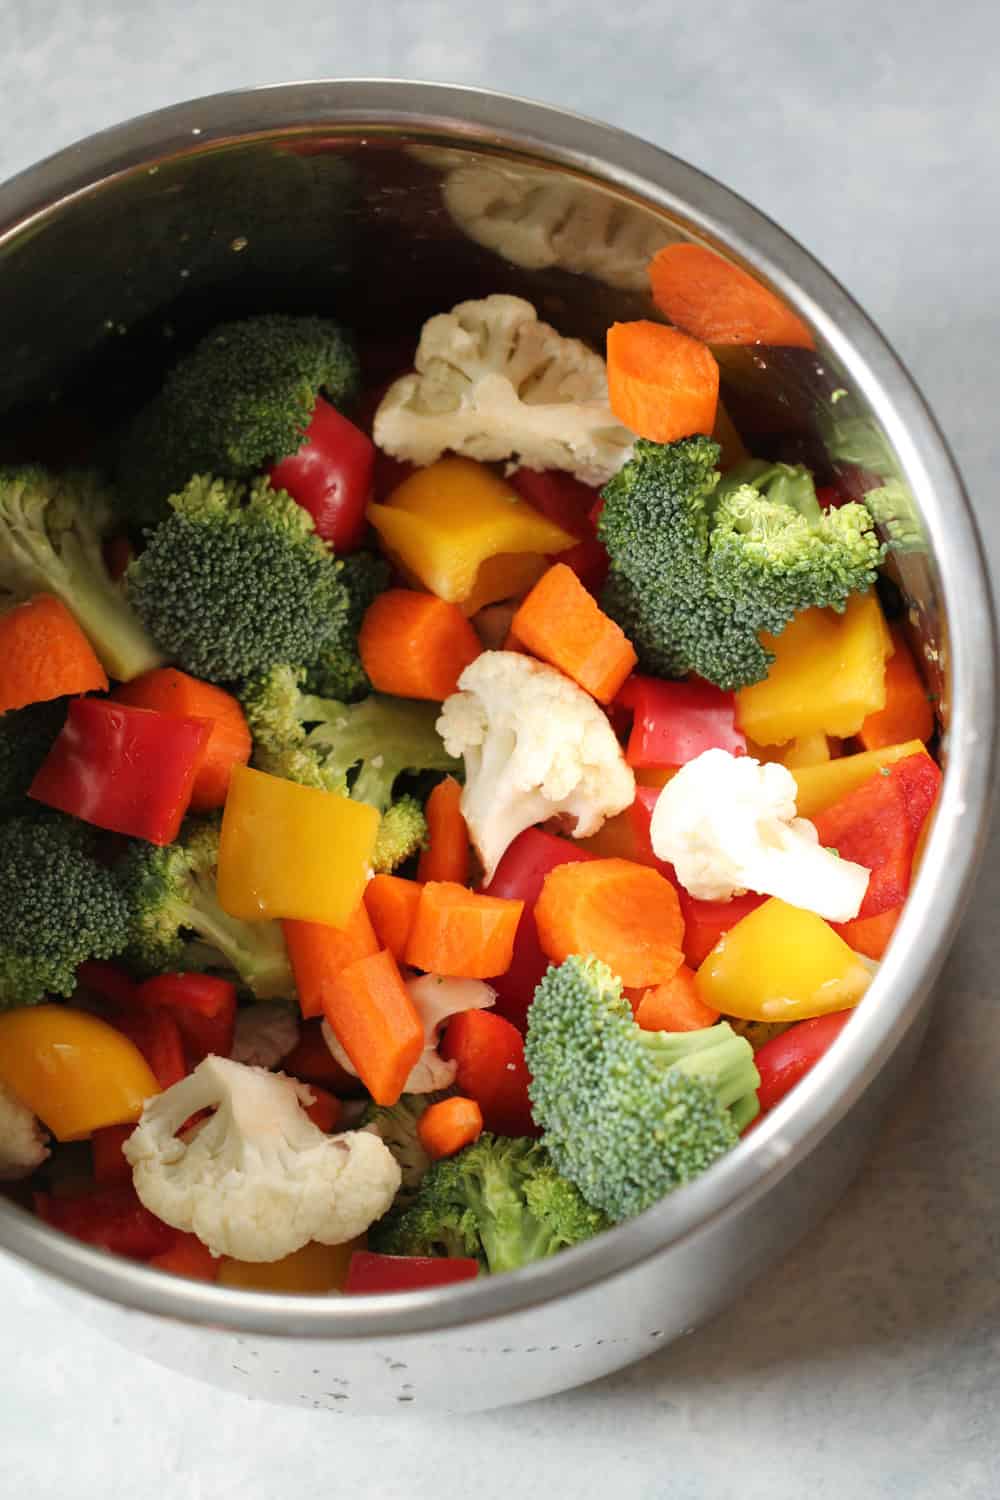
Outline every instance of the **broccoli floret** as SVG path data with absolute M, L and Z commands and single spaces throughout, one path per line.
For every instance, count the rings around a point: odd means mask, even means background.
M 67 709 L 67 699 L 59 698 L 0 714 L 0 808 L 11 808 L 22 799 L 63 726 Z
M 216 819 L 188 820 L 177 843 L 161 847 L 134 840 L 118 863 L 115 872 L 130 909 L 128 959 L 141 972 L 217 968 L 231 970 L 258 999 L 294 997 L 294 981 L 280 925 L 277 921 L 248 922 L 229 916 L 219 905 L 215 889 L 220 827 Z
M 311 515 L 282 491 L 275 491 L 262 479 L 247 487 L 236 481 L 198 476 L 169 500 L 173 512 L 149 536 L 148 545 L 127 571 L 129 594 L 152 636 L 171 658 L 194 675 L 216 682 L 228 682 L 267 670 L 278 662 L 310 664 L 339 637 L 349 600 L 340 578 L 341 565 L 314 531 Z
M 76 969 L 88 959 L 110 959 L 125 950 L 129 935 L 129 907 L 111 872 L 92 855 L 92 831 L 75 820 L 49 814 L 27 814 L 0 824 L 0 1010 L 38 1003 L 51 994 L 70 996 L 76 989 Z
M 423 809 L 417 799 L 409 795 L 403 795 L 390 805 L 381 817 L 372 858 L 372 867 L 375 873 L 390 874 L 425 847 L 428 834 L 428 825 Z
M 428 1106 L 447 1096 L 447 1090 L 423 1094 L 403 1094 L 393 1106 L 368 1105 L 360 1119 L 358 1128 L 367 1129 L 379 1136 L 397 1160 L 402 1174 L 402 1183 L 395 1200 L 395 1207 L 408 1206 L 413 1200 L 420 1183 L 431 1165 L 432 1160 L 421 1143 L 417 1130 L 418 1122 Z
M 36 465 L 0 468 L 0 589 L 17 598 L 45 591 L 58 596 L 74 615 L 109 675 L 124 682 L 162 663 L 163 658 L 129 604 L 120 583 L 113 581 L 104 562 L 102 539 L 111 525 L 114 511 L 110 494 L 95 475 L 84 471 L 57 476 Z
M 588 1204 L 573 1184 L 558 1174 L 544 1146 L 530 1139 L 500 1137 L 487 1133 L 455 1156 L 435 1162 L 423 1177 L 412 1201 L 407 1207 L 396 1206 L 369 1230 L 369 1247 L 385 1254 L 470 1256 L 478 1259 L 486 1270 L 495 1273 L 517 1269 L 586 1239 L 608 1227 L 606 1216 Z
M 811 477 L 803 468 L 754 462 L 732 471 L 720 485 L 717 469 L 718 447 L 710 438 L 698 436 L 665 445 L 638 440 L 633 457 L 606 486 L 598 532 L 610 554 L 611 568 L 603 605 L 630 637 L 646 670 L 669 677 L 692 671 L 729 691 L 763 679 L 773 658 L 757 638 L 762 631 L 778 634 L 798 611 L 818 605 L 843 610 L 850 595 L 872 586 L 883 551 L 866 507 L 853 504 L 825 511 L 819 507 Z
M 350 336 L 334 321 L 308 316 L 262 315 L 218 326 L 172 367 L 159 394 L 139 413 L 123 443 L 120 455 L 120 482 L 133 519 L 143 525 L 156 524 L 166 513 L 167 499 L 197 474 L 212 473 L 229 479 L 248 479 L 300 449 L 319 394 L 341 409 L 351 404 L 357 396 L 360 380 L 358 359 Z
M 688 1033 L 649 1032 L 637 1027 L 619 981 L 603 963 L 591 957 L 570 956 L 562 965 L 550 967 L 537 989 L 529 1012 L 525 1056 L 532 1079 L 529 1089 L 533 1112 L 556 1168 L 577 1185 L 586 1199 L 618 1221 L 644 1210 L 674 1188 L 695 1177 L 734 1145 L 758 1109 L 756 1091 L 759 1081 L 750 1044 L 724 1023 Z
M 376 596 L 387 588 L 391 577 L 391 568 L 386 558 L 376 553 L 356 552 L 342 559 L 341 582 L 347 594 L 347 607 L 339 617 L 333 642 L 326 646 L 308 671 L 307 686 L 310 693 L 351 703 L 371 692 L 371 684 L 361 662 L 357 642 L 363 617 Z

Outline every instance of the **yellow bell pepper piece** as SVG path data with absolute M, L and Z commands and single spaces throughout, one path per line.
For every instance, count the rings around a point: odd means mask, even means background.
M 872 980 L 870 971 L 838 934 L 821 917 L 773 898 L 757 908 L 723 935 L 696 972 L 698 995 L 716 1011 L 748 1020 L 772 1022 L 796 1021 L 855 1006 Z
M 577 539 L 544 517 L 492 471 L 470 459 L 451 456 L 437 461 L 404 480 L 383 504 L 370 504 L 367 514 L 386 548 L 423 586 L 447 602 L 462 603 L 473 593 L 483 563 L 499 554 L 553 555 L 574 546 Z M 494 593 L 493 599 L 508 596 Z
M 461 601 L 460 607 L 468 617 L 490 604 L 525 595 L 539 580 L 551 564 L 546 556 L 528 553 L 499 553 L 484 561 L 478 571 L 471 593 Z
M 136 1123 L 146 1100 L 162 1091 L 139 1049 L 120 1032 L 96 1016 L 61 1005 L 46 1004 L 12 1010 L 0 1015 L 0 1080 L 61 1141 L 81 1140 L 104 1125 Z
M 791 768 L 798 788 L 796 803 L 798 815 L 808 818 L 830 806 L 874 776 L 879 769 L 914 754 L 927 752 L 921 740 L 912 740 L 901 744 L 831 760 L 824 764 Z
M 359 1239 L 331 1247 L 313 1241 L 285 1257 L 272 1263 L 248 1263 L 225 1257 L 220 1262 L 218 1282 L 223 1285 L 273 1292 L 314 1293 L 341 1291 L 344 1287 L 351 1257 L 355 1250 L 364 1248 L 365 1240 L 363 1236 Z
M 227 914 L 250 921 L 292 917 L 342 928 L 359 905 L 369 873 L 379 820 L 376 808 L 324 790 L 307 787 L 243 766 L 234 767 L 222 820 L 216 895 Z
M 760 745 L 782 745 L 797 738 L 819 733 L 847 738 L 858 731 L 868 714 L 882 709 L 885 703 L 885 664 L 894 647 L 875 591 L 851 597 L 843 614 L 831 610 L 811 609 L 798 614 L 779 636 L 761 635 L 762 644 L 776 656 L 765 680 L 737 692 L 737 722 L 748 737 Z

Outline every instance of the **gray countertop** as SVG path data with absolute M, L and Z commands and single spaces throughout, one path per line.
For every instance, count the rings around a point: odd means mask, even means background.
M 51 1304 L 36 1281 L 9 1260 L 0 1263 L 4 1355 L 0 1368 L 0 1469 L 3 1493 L 29 1500 L 128 1500 L 154 1490 L 168 1500 L 265 1500 L 366 1487 L 380 1500 L 504 1496 L 526 1484 L 534 1495 L 678 1500 L 992 1497 L 1000 1494 L 1000 1453 L 994 1412 L 1000 1387 L 997 954 L 995 896 L 1000 850 L 994 837 L 979 888 L 940 985 L 940 1005 L 921 1059 L 861 1177 L 832 1216 L 729 1313 L 682 1344 L 599 1384 L 530 1406 L 464 1419 L 350 1419 L 251 1404 L 136 1360 Z M 0 179 L 82 135 L 141 111 L 222 88 L 321 75 L 411 75 L 478 84 L 544 99 L 613 121 L 674 151 L 755 201 L 821 257 L 879 322 L 920 381 L 959 457 L 996 567 L 1000 561 L 1000 514 L 995 503 L 1000 366 L 998 127 L 994 66 L 1000 42 L 1000 9 L 984 0 L 943 7 L 925 0 L 845 0 L 826 8 L 785 0 L 731 0 L 716 7 L 638 0 L 620 10 L 588 0 L 514 0 L 503 8 L 460 0 L 387 1 L 367 7 L 331 0 L 272 5 L 112 0 L 5 0 L 1 82 Z

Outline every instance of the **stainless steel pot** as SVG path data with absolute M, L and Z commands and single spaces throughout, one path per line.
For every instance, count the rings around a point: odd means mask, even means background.
M 820 265 L 750 205 L 675 158 L 606 126 L 506 97 L 431 85 L 363 80 L 292 85 L 189 102 L 101 133 L 0 187 L 0 450 L 76 444 L 76 420 L 95 427 L 149 387 L 170 352 L 220 316 L 264 307 L 339 312 L 369 336 L 408 340 L 425 315 L 486 291 L 521 291 L 564 331 L 598 338 L 612 318 L 647 314 L 643 260 L 666 239 L 696 239 L 724 251 L 777 291 L 815 331 L 816 350 L 742 350 L 724 361 L 726 403 L 757 446 L 832 467 L 847 488 L 888 482 L 898 518 L 893 570 L 931 685 L 939 695 L 947 776 L 927 855 L 891 952 L 849 1030 L 789 1100 L 704 1178 L 609 1234 L 526 1271 L 435 1293 L 350 1300 L 221 1289 L 166 1276 L 86 1248 L 0 1200 L 0 1245 L 44 1273 L 52 1290 L 114 1337 L 153 1359 L 250 1394 L 343 1412 L 413 1405 L 475 1411 L 577 1385 L 640 1358 L 695 1327 L 781 1254 L 831 1205 L 853 1174 L 896 1085 L 912 1063 L 928 1017 L 931 986 L 955 932 L 987 828 L 994 753 L 995 647 L 989 586 L 967 498 L 941 435 L 912 381 L 868 319 Z

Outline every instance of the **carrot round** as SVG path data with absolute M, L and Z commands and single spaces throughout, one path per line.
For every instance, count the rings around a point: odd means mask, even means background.
M 484 1128 L 481 1108 L 474 1099 L 455 1096 L 430 1105 L 420 1117 L 417 1127 L 419 1139 L 428 1155 L 434 1160 L 453 1155 L 476 1140 Z
M 212 722 L 212 729 L 194 784 L 190 806 L 194 812 L 212 811 L 224 805 L 234 764 L 248 765 L 252 749 L 252 738 L 241 706 L 235 697 L 221 688 L 174 668 L 157 668 L 115 688 L 112 695 L 117 701 L 133 706 L 151 709 L 173 716 L 206 718 Z
M 857 735 L 865 750 L 875 750 L 914 740 L 929 741 L 934 731 L 934 717 L 932 708 L 903 632 L 897 627 L 892 627 L 894 651 L 885 664 L 885 705 L 883 709 L 867 716 Z
M 705 1003 L 697 992 L 694 972 L 683 963 L 673 978 L 645 992 L 635 1012 L 635 1018 L 641 1029 L 675 1032 L 704 1029 L 718 1022 L 720 1013 Z
M 607 334 L 607 374 L 610 407 L 620 422 L 638 436 L 665 444 L 693 434 L 711 434 L 715 424 L 719 387 L 719 369 L 713 354 L 704 344 L 673 328 L 646 320 L 612 325 Z
M 562 671 L 603 705 L 611 702 L 637 663 L 636 653 L 618 624 L 606 616 L 575 572 L 563 562 L 552 565 L 522 602 L 512 622 L 511 633 L 532 654 Z
M 764 345 L 813 349 L 814 339 L 808 327 L 778 296 L 751 275 L 702 245 L 672 244 L 659 251 L 648 266 L 653 300 L 660 311 L 678 328 L 710 345 Z
M 358 959 L 376 954 L 379 950 L 379 944 L 364 903 L 359 903 L 343 929 L 303 920 L 283 919 L 282 927 L 295 981 L 302 1015 L 307 1019 L 323 1014 L 323 997 L 330 982 L 344 967 Z
M 524 901 L 477 894 L 454 882 L 429 882 L 423 886 L 406 949 L 406 962 L 425 971 L 451 977 L 488 979 L 505 973 L 511 964 L 514 940 Z
M 54 595 L 40 594 L 28 601 L 15 605 L 0 617 L 0 713 L 60 697 L 108 690 L 108 679 L 91 645 L 69 609 Z
M 430 793 L 425 810 L 428 827 L 428 846 L 421 854 L 418 865 L 418 878 L 419 882 L 444 881 L 464 884 L 469 877 L 470 842 L 467 828 L 460 804 L 462 789 L 454 777 L 445 777 Z
M 399 1099 L 410 1073 L 425 1047 L 424 1027 L 394 958 L 386 950 L 346 965 L 323 990 L 323 1006 L 326 1019 L 376 1104 L 392 1105 Z
M 417 881 L 380 873 L 372 878 L 365 889 L 364 902 L 379 945 L 389 950 L 398 961 L 402 963 L 420 896 L 421 886 Z
M 560 963 L 572 954 L 591 955 L 605 962 L 628 989 L 660 985 L 673 977 L 683 961 L 682 945 L 684 926 L 677 893 L 668 880 L 654 869 L 622 859 L 612 858 L 556 866 L 545 878 L 534 912 L 540 945 L 547 958 Z
M 405 589 L 391 589 L 378 596 L 365 614 L 357 642 L 362 664 L 376 690 L 402 697 L 441 701 L 455 691 L 460 673 L 479 655 L 482 649 L 476 632 L 458 604 L 449 603 L 431 594 Z

